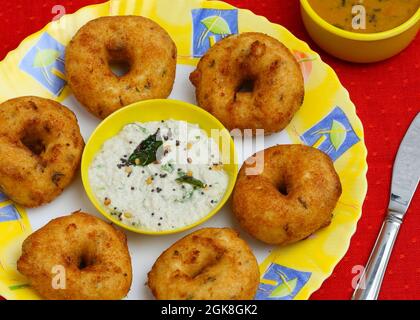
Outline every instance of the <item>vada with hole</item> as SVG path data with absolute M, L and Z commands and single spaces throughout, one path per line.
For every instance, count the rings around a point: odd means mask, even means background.
M 334 209 L 342 191 L 339 177 L 334 168 L 332 160 L 324 153 L 312 147 L 301 145 L 279 145 L 261 151 L 253 157 L 264 156 L 264 166 L 261 174 L 253 175 L 247 175 L 247 168 L 251 166 L 245 162 L 240 171 L 233 193 L 232 209 L 241 226 L 252 236 L 268 244 L 283 245 L 296 242 L 307 237 L 319 229 L 328 226 L 331 221 Z
M 135 102 L 150 99 L 167 98 L 171 92 L 175 78 L 177 51 L 175 44 L 167 32 L 155 22 L 147 18 L 139 16 L 108 16 L 94 19 L 83 26 L 76 34 L 70 42 L 65 52 L 65 66 L 68 83 L 78 101 L 99 118 L 105 118 L 113 112 L 125 106 Z M 126 65 L 128 72 L 120 76 L 115 74 L 111 68 L 113 64 Z
M 162 300 L 236 300 L 253 299 L 259 284 L 259 269 L 256 259 L 247 244 L 239 238 L 237 232 L 228 228 L 204 228 L 190 234 L 178 241 L 160 255 L 148 275 L 148 285 L 156 298 Z
M 242 130 L 247 129 L 264 129 L 264 133 L 268 134 L 280 131 L 286 127 L 302 104 L 304 97 L 304 84 L 301 69 L 291 52 L 283 44 L 273 37 L 260 33 L 251 32 L 227 37 L 217 43 L 201 58 L 195 71 L 191 73 L 190 80 L 196 88 L 196 98 L 199 106 L 211 113 L 216 117 L 230 130 L 237 128 Z
M 4 192 L 11 200 L 25 207 L 36 207 L 50 202 L 58 196 L 72 181 L 79 167 L 80 161 L 84 146 L 78 123 L 74 113 L 64 106 L 52 100 L 29 96 L 12 99 L 0 104 L 0 191 Z
M 31 235 L 22 244 L 22 254 L 17 263 L 17 270 L 27 277 L 31 285 L 43 298 L 55 300 L 103 300 L 120 299 L 126 296 L 131 286 L 132 276 L 131 258 L 128 250 L 126 237 L 124 233 L 98 218 L 83 212 L 76 212 L 70 215 L 54 219 Z

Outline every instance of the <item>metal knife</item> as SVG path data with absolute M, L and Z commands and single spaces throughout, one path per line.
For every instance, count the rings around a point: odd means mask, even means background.
M 420 113 L 418 113 L 409 128 L 400 145 L 394 164 L 392 179 L 390 202 L 389 201 L 388 212 L 366 267 L 356 288 L 352 297 L 353 300 L 377 300 L 387 265 L 401 224 L 409 206 L 412 198 L 418 186 L 420 175 Z

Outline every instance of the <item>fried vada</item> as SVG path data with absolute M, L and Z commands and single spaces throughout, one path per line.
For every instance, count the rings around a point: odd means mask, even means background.
M 286 127 L 303 102 L 304 96 L 304 84 L 301 69 L 291 52 L 275 38 L 261 33 L 250 32 L 230 36 L 218 42 L 201 58 L 195 71 L 191 73 L 190 80 L 196 88 L 196 98 L 199 106 L 216 116 L 229 130 L 237 129 L 264 129 L 264 133 L 268 134 L 280 131 Z
M 4 192 L 11 200 L 25 207 L 36 207 L 50 202 L 60 194 L 72 181 L 79 166 L 84 144 L 75 114 L 66 107 L 52 100 L 35 97 L 20 97 L 4 102 L 0 106 L 0 191 Z
M 131 286 L 132 276 L 131 258 L 129 253 L 125 234 L 98 218 L 82 212 L 77 212 L 67 216 L 54 219 L 46 225 L 29 236 L 23 243 L 22 254 L 17 263 L 18 270 L 27 277 L 32 287 L 44 298 L 54 300 L 103 300 L 120 299 L 126 296 Z
M 160 255 L 148 275 L 148 285 L 156 299 L 183 300 L 234 300 L 253 299 L 259 284 L 259 269 L 256 259 L 247 244 L 239 238 L 236 231 L 226 228 L 205 228 L 190 234 L 178 241 Z
M 118 109 L 135 102 L 148 99 L 167 98 L 171 92 L 175 77 L 177 50 L 175 44 L 167 32 L 156 23 L 147 18 L 139 16 L 109 16 L 97 18 L 89 22 L 78 31 L 67 47 L 65 57 L 65 66 L 68 83 L 78 101 L 99 118 L 104 118 Z M 111 68 L 114 64 L 129 70 L 124 74 L 116 75 Z
M 272 147 L 258 153 L 254 157 L 264 156 L 264 166 L 261 174 L 253 175 L 247 174 L 247 169 L 252 166 L 246 161 L 240 170 L 233 194 L 232 209 L 241 226 L 252 236 L 268 244 L 283 245 L 296 242 L 307 237 L 319 229 L 330 224 L 333 212 L 342 191 L 339 177 L 334 168 L 332 160 L 324 153 L 315 148 L 302 145 L 283 145 Z

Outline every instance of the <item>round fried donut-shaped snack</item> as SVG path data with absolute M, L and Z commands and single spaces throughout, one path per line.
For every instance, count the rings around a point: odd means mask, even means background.
M 84 144 L 76 118 L 72 111 L 52 100 L 35 97 L 21 97 L 4 102 L 0 106 L 0 191 L 4 192 L 10 199 L 25 207 L 36 207 L 50 202 L 55 198 L 70 184 L 79 166 Z
M 268 244 L 283 245 L 299 241 L 307 237 L 319 229 L 330 224 L 333 211 L 342 191 L 339 177 L 334 168 L 332 160 L 325 154 L 317 149 L 302 145 L 282 145 L 269 148 L 256 154 L 256 158 L 263 153 L 264 159 L 264 165 L 263 172 L 258 175 L 246 175 L 248 164 L 244 164 L 239 173 L 237 182 L 234 189 L 232 205 L 234 213 L 242 227 L 254 237 Z
M 68 83 L 77 99 L 92 113 L 100 118 L 104 118 L 118 109 L 135 102 L 148 99 L 167 98 L 171 92 L 175 77 L 177 50 L 175 45 L 168 33 L 156 23 L 149 19 L 139 16 L 109 16 L 95 19 L 89 22 L 81 28 L 73 38 L 66 49 L 65 62 Z M 124 66 L 128 69 L 127 73 L 119 76 L 114 73 L 110 67 L 115 64 Z
M 235 129 L 264 129 L 264 133 L 268 134 L 280 131 L 285 128 L 302 104 L 304 97 L 304 86 L 302 72 L 296 60 L 289 50 L 276 39 L 261 33 L 250 32 L 228 37 L 216 43 L 201 59 L 196 69 L 190 76 L 190 80 L 196 88 L 196 98 L 199 105 L 215 116 L 230 130 Z
M 130 288 L 132 279 L 132 267 L 125 234 L 98 218 L 82 212 L 77 212 L 70 215 L 54 219 L 40 229 L 31 234 L 24 242 L 22 248 L 22 254 L 17 263 L 18 270 L 29 279 L 31 286 L 44 298 L 52 300 L 103 300 L 120 299 L 126 296 Z
M 153 294 L 157 299 L 182 300 L 219 300 L 233 300 L 252 299 L 256 293 L 259 283 L 259 270 L 257 262 L 252 252 L 248 246 L 238 235 L 234 230 L 226 228 L 205 228 L 190 234 L 178 241 L 160 255 L 148 275 L 148 284 Z

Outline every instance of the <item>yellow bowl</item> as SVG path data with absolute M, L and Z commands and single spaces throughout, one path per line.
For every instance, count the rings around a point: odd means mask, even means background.
M 343 30 L 332 25 L 320 17 L 310 5 L 308 0 L 301 0 L 301 13 L 304 25 L 312 39 L 323 49 L 333 55 L 341 59 L 353 62 L 366 63 L 381 61 L 391 57 L 397 54 L 407 47 L 415 37 L 420 27 L 420 7 L 417 11 L 411 18 L 399 26 L 393 29 L 384 32 L 364 34 Z
M 84 150 L 81 163 L 81 172 L 83 185 L 90 200 L 100 213 L 117 225 L 128 230 L 142 234 L 159 235 L 170 234 L 180 232 L 194 227 L 204 222 L 210 218 L 220 210 L 228 199 L 233 190 L 235 184 L 238 171 L 237 158 L 233 140 L 228 131 L 215 117 L 201 108 L 185 102 L 174 100 L 157 99 L 138 102 L 118 110 L 102 121 L 92 134 L 87 143 Z M 122 128 L 126 125 L 133 122 L 144 122 L 166 120 L 170 119 L 181 120 L 191 123 L 198 124 L 209 136 L 212 129 L 216 129 L 220 130 L 220 139 L 215 141 L 219 146 L 222 158 L 229 160 L 224 164 L 224 168 L 229 177 L 227 189 L 223 197 L 216 207 L 203 218 L 192 224 L 184 227 L 171 230 L 157 231 L 142 229 L 127 225 L 116 219 L 107 212 L 93 193 L 88 177 L 88 169 L 95 156 L 102 146 L 104 142 L 119 133 Z M 221 141 L 229 141 L 229 148 L 221 148 Z

